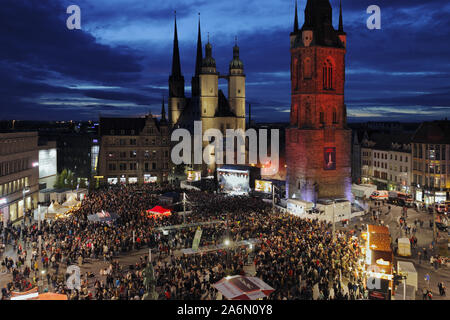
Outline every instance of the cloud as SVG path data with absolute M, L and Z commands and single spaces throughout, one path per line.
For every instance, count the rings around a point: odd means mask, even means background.
M 186 92 L 189 92 L 190 79 L 194 71 L 198 12 L 201 12 L 203 45 L 209 31 L 215 59 L 221 75 L 227 73 L 235 38 L 237 34 L 241 59 L 244 63 L 247 85 L 247 101 L 252 103 L 252 116 L 259 121 L 288 121 L 290 106 L 290 67 L 289 34 L 293 27 L 294 0 L 209 1 L 203 0 L 146 1 L 140 0 L 77 0 L 82 16 L 82 30 L 69 31 L 65 26 L 66 7 L 73 3 L 68 0 L 41 1 L 25 0 L 3 0 L 0 15 L 0 38 L 2 42 L 0 53 L 0 119 L 20 118 L 25 119 L 88 119 L 107 111 L 117 114 L 141 114 L 149 110 L 159 114 L 161 97 L 168 94 L 168 80 L 171 64 L 173 32 L 173 11 L 177 10 L 182 70 L 186 80 Z M 450 83 L 450 49 L 448 19 L 450 4 L 443 0 L 422 1 L 418 0 L 378 0 L 382 15 L 382 30 L 368 30 L 365 25 L 368 15 L 365 8 L 374 3 L 368 0 L 348 0 L 343 2 L 344 28 L 348 36 L 346 84 L 345 96 L 349 118 L 369 120 L 371 115 L 385 119 L 423 119 L 447 117 L 450 104 L 450 89 L 442 84 Z M 338 0 L 332 0 L 334 26 L 338 20 Z M 303 24 L 304 1 L 299 1 L 300 26 Z M 225 86 L 226 82 L 221 80 L 220 85 Z

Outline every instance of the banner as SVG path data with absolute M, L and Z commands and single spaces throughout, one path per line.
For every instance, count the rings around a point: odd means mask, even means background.
M 192 248 L 193 251 L 197 251 L 199 246 L 202 233 L 202 229 L 199 227 L 198 227 L 195 234 L 193 241 Z
M 324 170 L 336 170 L 336 148 L 334 147 L 328 147 L 324 148 Z

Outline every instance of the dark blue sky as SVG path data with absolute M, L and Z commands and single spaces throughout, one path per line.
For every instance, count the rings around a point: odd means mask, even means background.
M 177 9 L 177 14 L 182 70 L 186 80 L 186 92 L 190 95 L 190 79 L 194 70 L 198 12 L 201 12 L 202 39 L 205 45 L 208 31 L 219 72 L 227 73 L 236 34 L 247 77 L 247 101 L 252 103 L 252 114 L 257 121 L 288 121 L 290 108 L 289 37 L 293 24 L 295 0 L 237 0 L 217 1 L 195 0 L 191 1 L 173 0 L 50 0 L 2 0 L 0 10 L 0 119 L 73 120 L 97 119 L 99 115 L 142 115 L 149 111 L 159 115 L 162 95 L 168 96 L 168 78 L 171 67 L 173 32 L 173 11 Z M 346 83 L 346 102 L 350 121 L 383 120 L 417 121 L 450 117 L 450 3 L 446 0 L 343 0 L 344 29 L 348 36 Z M 80 5 L 82 30 L 68 30 L 66 26 L 66 8 L 72 4 Z M 367 6 L 377 4 L 381 9 L 381 30 L 366 29 Z M 333 8 L 333 24 L 337 29 L 339 1 L 331 0 Z M 306 0 L 299 0 L 299 16 L 301 27 Z

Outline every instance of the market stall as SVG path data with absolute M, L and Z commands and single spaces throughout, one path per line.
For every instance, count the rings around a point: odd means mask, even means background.
M 70 208 L 61 205 L 56 201 L 49 206 L 47 211 L 46 214 L 46 219 L 53 219 L 65 214 L 66 212 L 70 210 Z
M 233 300 L 255 300 L 264 298 L 270 295 L 274 290 L 274 289 L 260 279 L 256 277 L 252 277 L 236 275 L 237 276 L 232 276 L 226 277 L 221 280 L 213 285 L 226 299 Z
M 172 215 L 171 210 L 163 208 L 164 207 L 159 206 L 155 206 L 155 207 L 146 211 L 147 217 L 150 218 L 156 219 L 157 218 L 166 217 Z

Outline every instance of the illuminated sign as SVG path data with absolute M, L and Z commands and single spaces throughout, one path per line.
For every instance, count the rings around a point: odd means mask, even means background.
M 39 162 L 33 162 L 32 165 L 32 167 L 38 167 L 39 166 Z
M 324 170 L 336 170 L 336 148 L 334 147 L 325 147 L 324 150 Z
M 95 179 L 102 179 L 105 177 L 103 176 L 94 176 Z
M 118 180 L 117 178 L 108 178 L 107 180 L 108 184 L 117 184 Z
M 57 151 L 55 147 L 54 149 L 40 150 L 39 151 L 39 159 L 38 163 L 39 167 L 39 178 L 43 178 L 55 175 L 57 174 Z
M 145 174 L 144 177 L 144 183 L 152 183 L 157 182 L 157 178 L 156 176 L 152 176 L 148 174 Z
M 255 190 L 259 192 L 270 193 L 272 192 L 272 182 L 268 181 L 260 180 L 255 180 Z
M 7 199 L 5 198 L 1 198 L 0 201 L 0 205 L 3 205 L 7 203 Z
M 130 184 L 133 184 L 138 183 L 138 178 L 136 177 L 129 177 L 129 178 L 128 180 Z

